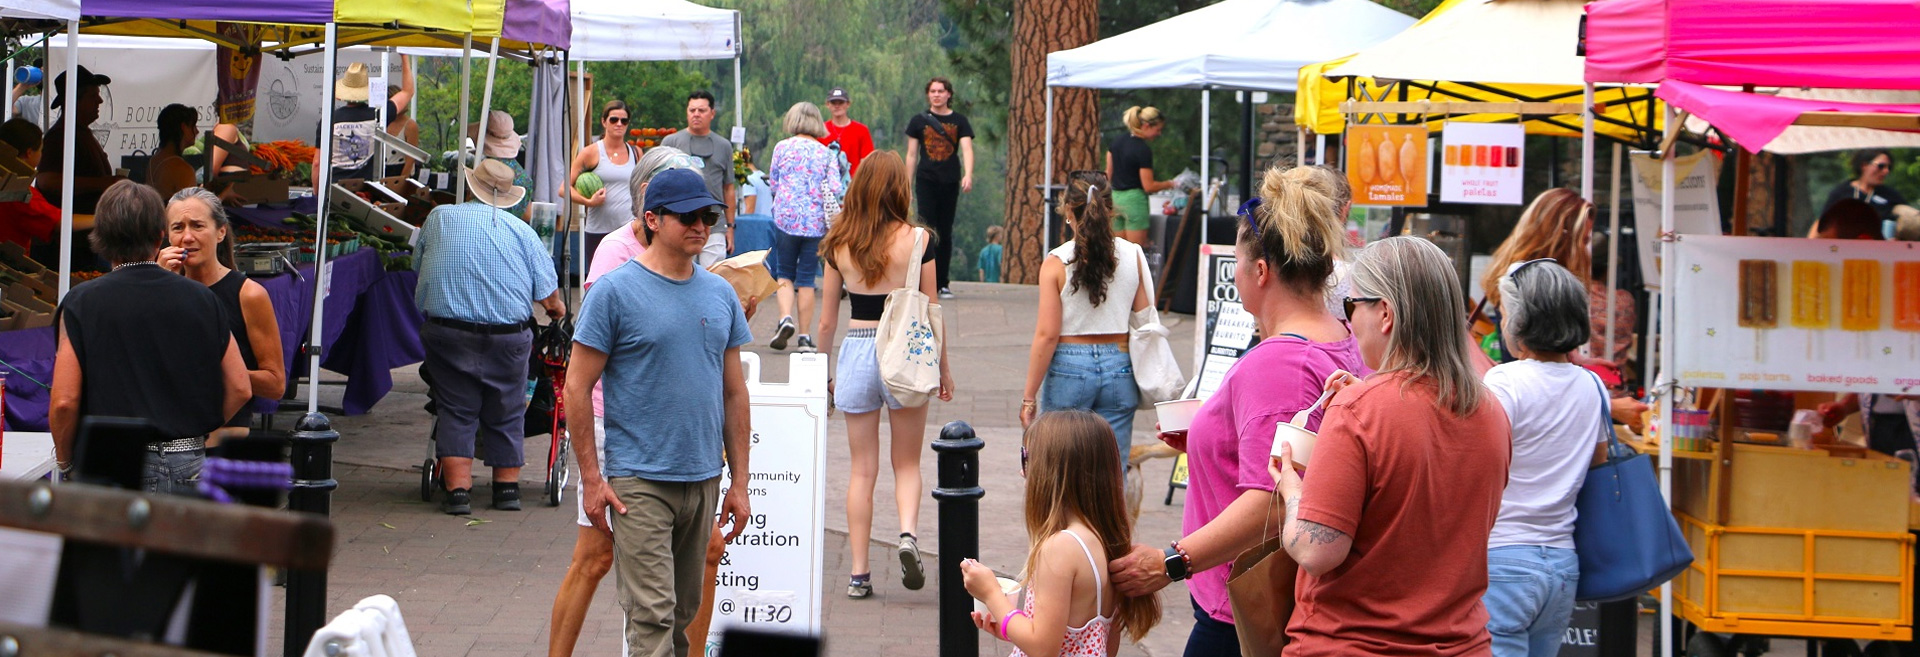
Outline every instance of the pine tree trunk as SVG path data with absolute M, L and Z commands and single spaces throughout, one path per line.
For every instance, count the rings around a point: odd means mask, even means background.
M 1045 253 L 1044 228 L 1045 197 L 1039 187 L 1045 181 L 1046 113 L 1046 54 L 1077 47 L 1096 41 L 1098 34 L 1098 4 L 1096 0 L 1015 0 L 1013 13 L 1012 72 L 1009 97 L 1007 141 L 1006 232 L 1003 280 L 1013 283 L 1036 284 Z M 1054 90 L 1054 148 L 1053 181 L 1058 185 L 1068 170 L 1096 168 L 1098 121 L 1095 91 L 1087 89 L 1059 88 Z

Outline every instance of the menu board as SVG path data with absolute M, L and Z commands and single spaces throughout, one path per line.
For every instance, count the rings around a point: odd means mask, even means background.
M 1676 347 L 1677 377 L 1682 385 L 1753 389 L 1911 394 L 1920 386 L 1920 249 L 1910 242 L 1683 235 L 1678 244 Z
M 827 357 L 816 353 L 789 356 L 790 374 L 788 383 L 759 382 L 758 355 L 745 352 L 753 429 L 749 478 L 750 522 L 743 533 L 727 544 L 716 578 L 713 621 L 707 641 L 707 654 L 715 654 L 722 633 L 730 627 L 818 636 L 821 632 L 825 501 L 825 441 L 827 426 Z M 730 473 L 722 473 L 722 495 L 731 481 Z
M 1518 205 L 1523 203 L 1525 132 L 1522 126 L 1515 124 L 1449 123 L 1443 127 L 1441 197 L 1444 202 L 1453 203 Z
M 1207 398 L 1218 389 L 1229 369 L 1253 346 L 1258 329 L 1256 320 L 1241 304 L 1234 278 L 1237 262 L 1232 245 L 1207 245 L 1202 248 L 1202 298 L 1204 302 L 1204 321 L 1197 327 L 1196 344 L 1199 348 L 1195 365 L 1197 398 Z

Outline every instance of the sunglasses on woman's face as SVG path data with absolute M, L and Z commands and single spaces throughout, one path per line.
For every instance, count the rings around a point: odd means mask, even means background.
M 1347 317 L 1350 319 L 1354 316 L 1356 305 L 1362 303 L 1373 303 L 1382 301 L 1383 297 L 1344 297 L 1342 300 L 1343 309 Z
M 1871 165 L 1874 169 L 1883 171 L 1890 170 L 1890 164 L 1886 162 L 1876 162 Z
M 611 116 L 605 119 L 608 123 L 620 125 L 624 125 L 629 123 L 630 119 L 626 117 Z
M 718 224 L 720 212 L 714 209 L 707 209 L 674 215 L 683 226 L 692 227 L 698 222 L 710 228 Z

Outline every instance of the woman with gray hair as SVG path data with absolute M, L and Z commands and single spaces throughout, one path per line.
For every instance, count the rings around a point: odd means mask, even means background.
M 819 244 L 833 218 L 828 216 L 828 208 L 846 193 L 834 153 L 819 141 L 828 135 L 818 107 L 805 101 L 794 104 L 786 113 L 783 126 L 792 136 L 775 145 L 771 157 L 768 176 L 773 188 L 772 216 L 776 232 L 769 267 L 779 284 L 777 295 L 782 318 L 769 345 L 776 350 L 784 350 L 799 326 L 810 326 L 814 302 L 815 277 L 819 274 Z M 799 352 L 813 352 L 817 348 L 811 336 L 803 334 L 796 341 Z M 797 287 L 799 316 L 794 316 Z
M 1343 299 L 1363 359 L 1376 373 L 1341 390 L 1331 401 L 1311 452 L 1311 477 L 1304 479 L 1294 470 L 1292 444 L 1281 443 L 1276 488 L 1286 507 L 1281 541 L 1303 572 L 1296 589 L 1296 611 L 1288 628 L 1290 654 L 1485 654 L 1492 644 L 1482 597 L 1488 588 L 1487 538 L 1499 513 L 1510 460 L 1509 424 L 1505 413 L 1481 383 L 1468 358 L 1463 290 L 1446 255 L 1430 242 L 1414 237 L 1391 237 L 1368 246 L 1352 263 L 1353 295 Z
M 1498 281 L 1504 311 L 1502 332 L 1515 360 L 1491 368 L 1484 380 L 1506 412 L 1512 424 L 1512 459 L 1498 517 L 1489 538 L 1488 564 L 1489 584 L 1483 601 L 1488 613 L 1494 654 L 1500 657 L 1556 655 L 1572 613 L 1579 572 L 1572 536 L 1576 498 L 1589 468 L 1604 456 L 1608 398 L 1598 377 L 1570 360 L 1572 354 L 1589 341 L 1588 289 L 1581 279 L 1549 258 L 1512 264 Z
M 230 224 L 219 197 L 202 187 L 187 187 L 174 194 L 166 207 L 167 235 L 169 245 L 181 253 L 181 273 L 211 289 L 224 309 L 228 327 L 237 344 L 246 369 L 252 397 L 278 400 L 285 391 L 286 367 L 276 313 L 264 287 L 234 268 L 234 250 Z M 243 407 L 218 430 L 209 435 L 210 445 L 225 437 L 246 437 L 252 418 L 252 409 Z

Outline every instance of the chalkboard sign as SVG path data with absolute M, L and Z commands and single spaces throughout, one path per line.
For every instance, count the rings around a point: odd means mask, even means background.
M 1598 603 L 1580 602 L 1575 605 L 1570 624 L 1564 633 L 1562 647 L 1558 655 L 1565 657 L 1596 657 L 1600 654 L 1599 643 L 1601 615 Z

